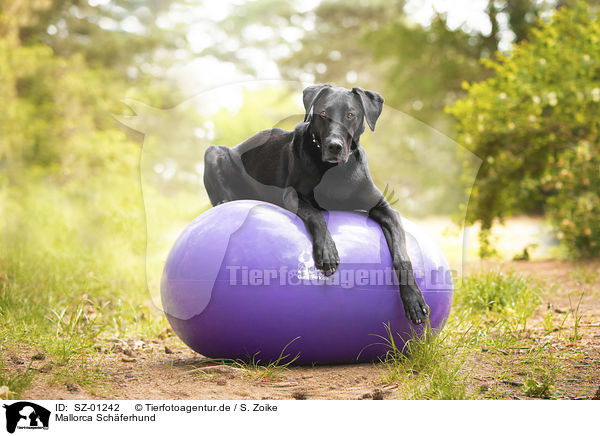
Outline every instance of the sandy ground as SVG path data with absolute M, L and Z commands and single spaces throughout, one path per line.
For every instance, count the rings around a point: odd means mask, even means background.
M 401 386 L 384 384 L 381 380 L 384 368 L 381 363 L 333 366 L 295 367 L 284 370 L 274 379 L 262 379 L 251 376 L 248 371 L 225 365 L 218 365 L 191 351 L 168 331 L 154 340 L 106 340 L 98 345 L 103 357 L 100 364 L 107 376 L 107 383 L 90 390 L 72 383 L 63 385 L 50 382 L 51 377 L 40 373 L 31 387 L 22 397 L 30 399 L 395 399 L 401 396 Z M 564 367 L 556 386 L 560 399 L 591 399 L 600 386 L 600 277 L 591 283 L 580 282 L 575 272 L 580 268 L 600 273 L 600 263 L 577 264 L 559 261 L 487 263 L 470 266 L 472 270 L 495 268 L 518 271 L 559 285 L 555 291 L 545 298 L 544 307 L 549 304 L 558 315 L 569 312 L 569 293 L 573 302 L 575 292 L 586 292 L 580 310 L 583 315 L 581 322 L 582 339 L 574 344 L 563 341 L 554 343 L 557 348 L 573 357 L 565 360 Z M 470 380 L 469 390 L 483 392 L 482 398 L 486 397 L 485 392 L 493 383 L 496 392 L 501 392 L 504 398 L 526 399 L 519 379 L 497 381 L 498 368 L 508 367 L 518 360 L 525 349 L 509 350 L 504 353 L 493 353 L 483 349 L 466 364 Z M 540 314 L 529 322 L 532 335 L 539 334 L 542 319 Z M 14 356 L 14 361 L 31 359 L 24 351 L 22 356 Z

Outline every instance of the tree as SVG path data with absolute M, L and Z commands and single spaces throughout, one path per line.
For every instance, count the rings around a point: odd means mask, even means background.
M 404 19 L 398 19 L 384 26 L 378 30 L 369 32 L 364 39 L 372 49 L 374 60 L 384 67 L 383 84 L 388 102 L 399 109 L 432 124 L 439 124 L 437 120 L 443 116 L 443 108 L 452 102 L 461 94 L 461 84 L 465 79 L 474 80 L 485 78 L 486 72 L 478 60 L 483 56 L 484 46 L 483 41 L 475 35 L 471 35 L 460 29 L 450 30 L 444 16 L 436 15 L 428 28 L 424 28 Z
M 494 71 L 493 76 L 482 82 L 465 85 L 467 96 L 447 109 L 457 119 L 460 142 L 485 159 L 469 204 L 468 221 L 481 223 L 483 242 L 496 217 L 501 219 L 516 212 L 540 209 L 546 212 L 555 226 L 557 235 L 574 256 L 596 256 L 600 254 L 600 223 L 597 219 L 600 208 L 600 123 L 600 21 L 585 2 L 577 2 L 572 5 L 562 7 L 548 20 L 539 21 L 538 27 L 532 29 L 528 40 L 515 45 L 513 50 L 485 63 Z
M 157 17 L 166 12 L 175 4 L 176 0 L 138 0 L 134 1 L 116 0 L 107 3 L 82 0 L 37 0 L 31 3 L 15 0 L 15 4 L 21 4 L 18 11 L 25 17 L 20 19 L 17 34 L 21 45 L 43 44 L 51 47 L 56 55 L 66 57 L 76 54 L 82 54 L 89 65 L 110 68 L 126 76 L 127 67 L 135 67 L 143 60 L 148 60 L 156 49 L 172 49 L 186 46 L 184 29 L 166 28 L 157 26 Z
M 173 92 L 164 92 L 158 85 L 150 86 L 155 77 L 141 73 L 140 64 L 153 62 L 153 54 L 156 49 L 173 47 L 181 40 L 183 30 L 163 29 L 157 26 L 154 18 L 174 4 L 174 0 L 155 0 L 115 1 L 108 3 L 83 0 L 14 0 L 0 4 L 0 100 L 4 109 L 0 114 L 2 140 L 0 144 L 0 166 L 6 170 L 2 173 L 18 176 L 22 168 L 37 166 L 50 172 L 59 171 L 64 162 L 71 162 L 77 144 L 85 144 L 81 137 L 106 134 L 114 138 L 116 124 L 111 114 L 123 110 L 118 101 L 127 94 L 132 82 L 145 83 L 148 89 L 145 100 L 160 106 Z M 96 162 L 109 151 L 96 146 L 78 157 Z M 110 150 L 119 146 L 113 143 Z

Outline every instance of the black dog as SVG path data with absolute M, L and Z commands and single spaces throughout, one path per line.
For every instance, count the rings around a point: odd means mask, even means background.
M 404 231 L 399 216 L 374 184 L 369 171 L 365 151 L 359 144 L 359 139 L 365 128 L 364 119 L 372 131 L 383 107 L 383 99 L 379 94 L 357 88 L 351 90 L 323 85 L 307 87 L 302 94 L 306 113 L 305 120 L 297 125 L 293 132 L 281 129 L 272 129 L 261 132 L 232 148 L 224 146 L 210 146 L 205 153 L 204 183 L 213 206 L 231 200 L 250 199 L 271 202 L 296 213 L 305 223 L 313 239 L 313 253 L 316 266 L 327 275 L 334 274 L 340 262 L 335 244 L 329 232 L 321 210 L 349 210 L 365 212 L 381 226 L 390 250 L 394 267 L 399 277 L 400 293 L 407 318 L 417 325 L 423 322 L 429 310 L 413 278 L 411 262 L 407 254 Z

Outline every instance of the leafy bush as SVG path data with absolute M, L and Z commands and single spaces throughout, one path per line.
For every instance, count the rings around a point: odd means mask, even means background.
M 547 21 L 540 21 L 539 26 L 533 30 L 528 42 L 519 43 L 508 54 L 497 54 L 497 60 L 485 62 L 494 72 L 494 76 L 480 83 L 464 84 L 469 95 L 446 110 L 458 119 L 459 141 L 485 160 L 469 203 L 468 221 L 480 221 L 483 232 L 490 229 L 494 220 L 518 212 L 546 212 L 555 227 L 557 236 L 574 256 L 600 256 L 600 222 L 597 218 L 600 212 L 600 136 L 600 22 L 585 2 L 577 2 L 560 9 Z

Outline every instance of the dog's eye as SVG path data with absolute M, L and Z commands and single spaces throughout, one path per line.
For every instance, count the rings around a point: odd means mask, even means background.
M 320 115 L 322 118 L 326 118 L 326 112 L 324 111 L 323 110 L 320 114 Z
M 346 116 L 347 119 L 352 119 L 354 118 L 354 114 L 352 113 L 348 113 Z

